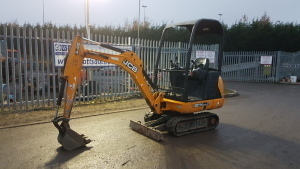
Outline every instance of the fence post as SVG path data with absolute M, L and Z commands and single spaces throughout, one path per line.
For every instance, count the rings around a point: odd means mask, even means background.
M 182 59 L 180 53 L 181 55 L 181 42 L 178 43 L 177 54 L 178 60 L 180 63 L 181 59 Z
M 241 67 L 240 64 L 241 66 L 241 58 L 242 56 L 240 55 L 244 55 L 244 52 L 240 53 L 242 52 L 239 52 L 238 59 L 238 63 L 237 64 L 239 68 L 237 71 L 237 78 L 240 79 L 241 79 L 241 73 L 240 75 L 241 69 L 240 71 Z M 243 81 L 242 79 L 241 81 Z
M 280 76 L 280 70 L 281 72 L 280 67 L 281 58 L 280 60 L 281 57 L 281 51 L 277 51 L 276 58 L 277 56 L 276 63 L 276 71 L 275 82 L 278 82 L 280 79 L 279 74 Z
M 1 112 L 5 111 L 4 110 L 4 103 L 3 90 L 3 86 L 2 88 L 3 84 L 3 80 L 2 77 L 3 79 L 2 75 L 3 75 L 2 69 L 2 65 L 4 62 L 2 60 L 2 56 L 3 58 L 2 54 L 1 49 L 2 51 L 1 47 L 2 49 L 1 40 L 0 42 L 0 58 L 1 56 L 0 65 L 0 76 L 1 74 L 0 83 L 0 88 L 1 86 L 0 91 L 0 100 Z M 3 43 L 4 45 L 4 42 Z

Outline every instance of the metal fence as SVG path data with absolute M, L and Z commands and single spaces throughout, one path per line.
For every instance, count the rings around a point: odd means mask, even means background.
M 282 52 L 278 52 L 279 57 L 278 58 L 278 63 L 276 68 L 277 72 L 277 79 L 275 80 L 280 80 L 286 78 L 290 78 L 290 76 L 296 76 L 299 82 L 300 78 L 300 51 L 295 53 Z
M 275 82 L 276 76 L 276 65 L 278 53 L 276 52 L 225 52 L 224 55 L 222 71 L 222 78 L 225 80 L 235 81 L 256 82 L 265 82 L 269 83 L 271 82 Z M 271 64 L 261 64 L 261 56 L 269 56 L 272 60 L 271 59 Z
M 278 51 L 274 51 L 256 52 L 249 51 L 247 52 L 224 52 L 224 55 L 222 71 L 222 77 L 224 80 L 235 81 L 253 82 L 266 83 L 272 83 L 281 81 L 284 79 L 289 79 L 293 76 L 298 78 L 298 82 L 300 77 L 300 52 L 292 53 L 282 52 Z M 269 63 L 266 64 L 262 63 L 262 57 L 266 57 L 269 58 Z
M 55 66 L 54 47 L 54 42 L 70 42 L 78 33 L 38 29 L 23 29 L 12 27 L 7 27 L 3 26 L 4 34 L 0 34 L 0 45 L 1 57 L 0 72 L 1 76 L 0 81 L 0 86 L 2 86 L 0 90 L 0 102 L 1 112 L 13 110 L 31 110 L 39 108 L 55 107 L 57 97 L 59 89 L 59 78 L 61 75 L 61 68 Z M 82 73 L 82 78 L 81 87 L 76 96 L 76 104 L 80 104 L 92 102 L 101 102 L 105 100 L 110 100 L 134 96 L 137 92 L 129 79 L 129 75 L 125 72 L 121 71 L 119 67 L 113 66 L 106 66 L 99 68 L 83 68 Z M 130 44 L 135 42 L 135 39 L 127 38 L 121 38 L 99 35 L 92 35 L 93 40 L 117 44 Z M 149 61 L 152 57 L 147 57 L 149 53 L 153 53 L 154 49 L 149 48 L 144 55 Z M 141 41 L 145 44 L 150 44 L 150 41 Z M 95 79 L 92 79 L 94 74 Z
M 65 42 L 69 43 L 79 33 L 38 29 L 30 29 L 11 27 L 3 27 L 4 33 L 0 35 L 0 52 L 1 56 L 0 73 L 2 77 L 0 79 L 0 102 L 1 112 L 7 111 L 30 110 L 38 108 L 47 108 L 55 107 L 57 97 L 59 89 L 59 78 L 61 74 L 61 67 L 55 66 L 55 48 L 54 43 L 61 42 Z M 267 82 L 272 83 L 278 81 L 284 77 L 296 76 L 300 76 L 300 52 L 296 53 L 274 52 L 224 52 L 224 56 L 222 72 L 223 80 L 257 82 Z M 75 104 L 98 103 L 109 100 L 132 97 L 139 93 L 137 88 L 128 74 L 115 65 L 105 65 L 107 66 L 83 68 L 81 86 L 77 93 Z M 158 47 L 158 41 L 146 40 L 140 40 L 140 45 L 137 45 L 137 39 L 129 38 L 125 38 L 91 34 L 92 40 L 111 44 L 131 46 L 133 50 L 140 56 L 144 63 L 144 68 L 151 78 L 154 71 L 155 58 Z M 170 60 L 176 60 L 184 67 L 184 58 L 187 52 L 187 44 L 181 43 L 165 42 L 162 52 L 163 64 L 170 65 Z M 218 56 L 218 45 L 204 46 L 200 45 L 193 47 L 193 52 L 192 59 L 196 58 L 196 51 L 214 51 L 216 56 Z M 164 86 L 169 86 L 168 74 L 161 73 L 162 80 L 159 85 Z M 267 65 L 261 64 L 261 56 L 271 56 L 272 63 Z M 217 64 L 217 59 L 210 66 L 215 68 Z

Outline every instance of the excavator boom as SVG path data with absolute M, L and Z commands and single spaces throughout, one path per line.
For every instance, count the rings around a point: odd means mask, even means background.
M 72 43 L 68 54 L 66 58 L 64 67 L 63 72 L 61 78 L 61 86 L 57 103 L 57 109 L 61 105 L 64 92 L 65 92 L 64 110 L 62 116 L 58 116 L 58 112 L 57 111 L 56 116 L 52 122 L 53 122 L 56 127 L 59 131 L 58 141 L 65 149 L 70 150 L 83 146 L 90 142 L 90 140 L 88 140 L 82 135 L 80 135 L 71 129 L 69 123 L 70 118 L 74 100 L 76 92 L 79 86 L 80 75 L 83 63 L 84 58 L 90 58 L 102 61 L 111 63 L 119 66 L 129 73 L 140 90 L 146 101 L 149 107 L 154 111 L 158 110 L 158 107 L 153 105 L 155 101 L 153 94 L 154 88 L 151 88 L 151 82 L 148 82 L 149 78 L 143 69 L 143 63 L 135 53 L 131 51 L 124 51 L 109 45 L 96 42 L 83 38 L 80 36 L 76 36 Z M 115 55 L 93 51 L 84 48 L 84 41 L 91 43 L 96 44 L 114 51 L 120 53 L 119 55 Z

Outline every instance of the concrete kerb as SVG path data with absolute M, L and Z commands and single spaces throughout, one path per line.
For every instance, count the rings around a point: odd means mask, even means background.
M 140 106 L 142 107 L 138 107 L 127 109 L 117 110 L 105 112 L 92 114 L 90 115 L 83 115 L 70 118 L 72 119 L 70 120 L 75 119 L 86 118 L 88 117 L 99 116 L 103 115 L 119 113 L 129 111 L 139 110 L 143 109 L 147 109 L 149 107 L 147 106 Z M 4 126 L 0 126 L 0 131 L 1 129 L 14 128 L 28 126 L 42 124 L 48 123 L 52 123 L 52 121 L 46 120 L 42 121 L 36 122 L 30 122 L 17 125 L 10 125 Z
M 295 85 L 300 85 L 300 82 L 280 82 L 278 83 L 282 84 Z

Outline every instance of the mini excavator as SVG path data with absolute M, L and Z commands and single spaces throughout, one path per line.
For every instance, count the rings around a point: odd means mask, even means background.
M 216 128 L 219 122 L 218 115 L 206 111 L 214 109 L 221 108 L 224 103 L 224 89 L 221 74 L 223 51 L 223 28 L 219 21 L 208 19 L 201 19 L 197 20 L 183 22 L 166 26 L 162 34 L 154 66 L 154 77 L 150 77 L 145 70 L 143 62 L 134 52 L 123 50 L 111 45 L 90 40 L 77 35 L 72 43 L 66 58 L 61 79 L 61 85 L 59 95 L 57 101 L 57 108 L 55 117 L 52 121 L 56 128 L 59 130 L 58 141 L 66 150 L 72 150 L 86 145 L 91 141 L 84 136 L 79 134 L 70 128 L 69 123 L 73 104 L 79 84 L 80 75 L 84 58 L 89 58 L 117 65 L 130 74 L 150 109 L 144 116 L 144 123 L 136 121 L 130 121 L 130 125 L 131 129 L 151 138 L 158 141 L 163 139 L 163 134 L 167 132 L 175 136 L 180 136 L 212 129 Z M 167 55 L 163 48 L 164 40 L 167 32 L 173 28 L 187 29 L 188 35 L 188 45 L 185 51 L 179 56 L 172 56 L 168 61 L 165 57 Z M 195 54 L 192 50 L 194 44 L 200 41 L 202 36 L 206 38 L 211 34 L 219 43 L 215 68 L 210 68 L 210 61 L 206 58 L 196 58 Z M 86 49 L 84 47 L 84 43 L 92 43 L 119 53 L 117 54 L 109 54 Z M 62 116 L 58 116 L 58 108 L 62 103 L 63 95 L 64 97 L 64 108 Z M 168 81 L 166 85 L 162 85 L 161 80 Z M 166 78 L 157 78 L 163 74 Z

